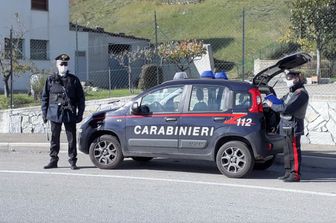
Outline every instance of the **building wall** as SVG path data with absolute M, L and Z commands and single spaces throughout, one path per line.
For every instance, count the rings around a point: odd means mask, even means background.
M 81 80 L 93 80 L 97 86 L 107 87 L 108 83 L 110 62 L 108 52 L 108 46 L 110 43 L 115 44 L 127 44 L 131 45 L 131 49 L 134 50 L 148 46 L 148 41 L 125 37 L 112 36 L 105 33 L 87 32 L 80 32 L 70 31 L 69 26 L 69 0 L 49 0 L 48 11 L 36 10 L 31 10 L 31 0 L 0 0 L 0 13 L 1 17 L 0 22 L 0 41 L 3 42 L 5 37 L 9 38 L 10 28 L 12 25 L 14 30 L 22 30 L 24 33 L 24 58 L 30 60 L 30 39 L 44 40 L 48 40 L 48 60 L 31 60 L 39 70 L 45 70 L 51 73 L 56 70 L 54 58 L 61 53 L 67 53 L 70 57 L 69 69 L 71 73 L 82 72 L 78 74 Z M 30 89 L 30 72 L 14 78 L 14 90 L 27 91 Z M 137 76 L 141 67 L 135 66 L 132 73 L 133 76 Z M 76 59 L 75 53 L 77 42 L 78 51 L 81 51 L 81 57 Z M 0 84 L 0 91 L 3 91 L 3 84 Z M 81 67 L 76 66 L 76 61 Z M 16 22 L 19 17 L 20 23 Z
M 117 61 L 109 56 L 108 50 L 109 44 L 126 44 L 130 45 L 130 50 L 135 51 L 145 48 L 149 45 L 148 41 L 135 39 L 124 37 L 118 37 L 100 33 L 89 33 L 89 45 L 88 49 L 89 55 L 89 66 L 88 64 L 89 79 L 96 86 L 104 88 L 109 88 L 109 75 L 111 75 L 111 82 L 116 82 L 111 85 L 112 88 L 122 86 L 126 79 L 127 84 L 128 76 L 127 72 L 125 68 L 119 65 Z M 136 77 L 140 75 L 142 63 L 144 62 L 138 61 L 132 65 L 132 82 L 135 81 Z
M 51 70 L 55 71 L 54 58 L 61 53 L 67 53 L 73 59 L 75 55 L 74 44 L 75 39 L 69 29 L 69 0 L 49 0 L 48 5 L 49 11 L 35 10 L 31 10 L 31 0 L 0 0 L 0 13 L 1 17 L 0 22 L 0 40 L 3 44 L 4 38 L 9 37 L 10 28 L 12 25 L 14 32 L 20 31 L 24 33 L 24 56 L 26 59 L 30 59 L 30 39 L 48 40 L 48 60 L 31 60 L 39 69 Z M 16 77 L 14 79 L 14 90 L 25 90 L 29 89 L 29 82 L 30 74 L 23 74 L 20 78 Z M 69 70 L 74 71 L 75 63 L 69 63 Z M 3 90 L 3 84 L 0 85 L 0 90 Z M 68 41 L 73 37 L 74 41 Z M 18 18 L 20 22 L 16 22 Z

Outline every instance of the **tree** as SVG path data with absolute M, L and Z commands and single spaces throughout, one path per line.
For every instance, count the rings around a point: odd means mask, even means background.
M 163 43 L 159 45 L 158 50 L 159 56 L 163 59 L 170 63 L 174 63 L 178 68 L 180 71 L 184 71 L 188 69 L 191 63 L 196 59 L 200 57 L 202 57 L 202 55 L 206 54 L 206 49 L 204 46 L 202 41 L 196 40 L 183 40 L 179 41 L 174 41 L 167 43 Z
M 132 69 L 131 65 L 135 62 L 140 59 L 144 59 L 150 63 L 153 57 L 153 50 L 151 49 L 140 49 L 142 50 L 132 51 L 125 50 L 119 53 L 115 54 L 110 54 L 110 57 L 116 59 L 119 63 L 122 66 L 126 68 L 127 68 L 128 78 L 128 84 L 130 93 L 133 93 L 133 87 L 132 79 L 131 75 Z
M 294 37 L 296 37 L 297 42 L 304 41 L 306 40 L 315 44 L 317 61 L 316 73 L 319 81 L 320 75 L 321 53 L 325 49 L 326 45 L 331 39 L 335 38 L 336 28 L 336 20 L 335 16 L 336 10 L 336 0 L 294 0 L 291 4 L 290 9 L 291 7 L 291 28 L 294 33 Z
M 32 64 L 29 64 L 29 62 L 23 62 L 24 58 L 22 50 L 23 48 L 23 42 L 24 30 L 19 19 L 18 13 L 17 15 L 16 13 L 17 29 L 12 29 L 13 37 L 12 39 L 8 38 L 4 38 L 0 44 L 0 75 L 2 75 L 4 84 L 4 95 L 9 98 L 9 82 L 11 75 L 19 75 L 24 73 L 32 69 Z M 11 70 L 10 63 L 10 50 L 12 50 L 12 68 L 13 74 L 9 71 Z M 8 30 L 8 35 L 10 34 L 10 30 Z M 14 86 L 10 86 L 11 88 Z
M 336 38 L 335 38 L 331 40 L 326 44 L 326 48 L 323 52 L 323 55 L 328 59 L 330 63 L 329 68 L 329 73 L 332 75 L 334 71 L 335 73 L 336 67 Z

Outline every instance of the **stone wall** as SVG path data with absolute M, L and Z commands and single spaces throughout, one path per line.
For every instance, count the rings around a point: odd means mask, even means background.
M 302 137 L 302 143 L 336 145 L 336 97 L 311 96 L 305 120 L 305 136 Z M 8 110 L 0 111 L 0 133 L 45 133 L 45 127 L 42 120 L 40 107 L 31 107 L 27 108 Z M 121 102 L 109 103 L 117 99 L 108 99 L 93 101 L 86 101 L 86 109 L 84 117 L 94 112 L 107 108 L 112 108 L 120 105 L 130 100 L 132 97 L 126 97 L 124 98 L 118 98 Z
M 336 145 L 336 100 L 328 100 L 321 98 L 315 99 L 313 98 L 310 102 L 308 107 L 306 116 L 305 121 L 305 136 L 302 137 L 302 143 L 321 144 L 332 145 Z
M 44 133 L 46 130 L 42 120 L 41 107 L 37 106 L 38 107 L 33 107 L 17 109 L 9 110 L 0 110 L 0 122 L 1 124 L 0 129 L 0 133 Z M 101 100 L 93 101 L 86 101 L 86 107 L 85 111 L 84 116 L 85 117 L 92 113 L 103 109 L 112 108 L 123 104 L 131 99 L 133 97 L 125 97 L 123 98 L 113 98 Z M 111 103 L 116 100 L 121 100 L 118 102 Z

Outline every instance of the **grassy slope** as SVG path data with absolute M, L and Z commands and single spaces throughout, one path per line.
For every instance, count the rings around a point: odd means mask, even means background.
M 193 38 L 203 39 L 204 41 L 212 44 L 216 58 L 240 63 L 241 59 L 242 25 L 242 9 L 245 8 L 246 12 L 246 44 L 247 60 L 251 67 L 251 61 L 258 56 L 260 51 L 277 40 L 282 34 L 288 23 L 288 11 L 287 0 L 205 0 L 202 4 L 182 5 L 164 5 L 159 3 L 161 1 L 151 0 L 73 0 L 71 11 L 71 18 L 73 22 L 77 20 L 80 24 L 93 27 L 98 26 L 104 27 L 108 31 L 117 33 L 121 32 L 154 40 L 154 11 L 156 11 L 159 28 L 159 41 L 164 41 Z

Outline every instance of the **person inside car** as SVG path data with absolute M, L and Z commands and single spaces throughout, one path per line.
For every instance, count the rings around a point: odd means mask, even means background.
M 194 105 L 193 110 L 194 111 L 206 111 L 208 110 L 208 106 L 207 105 L 204 101 L 204 96 L 203 89 L 198 88 L 196 91 L 196 95 L 198 102 Z

